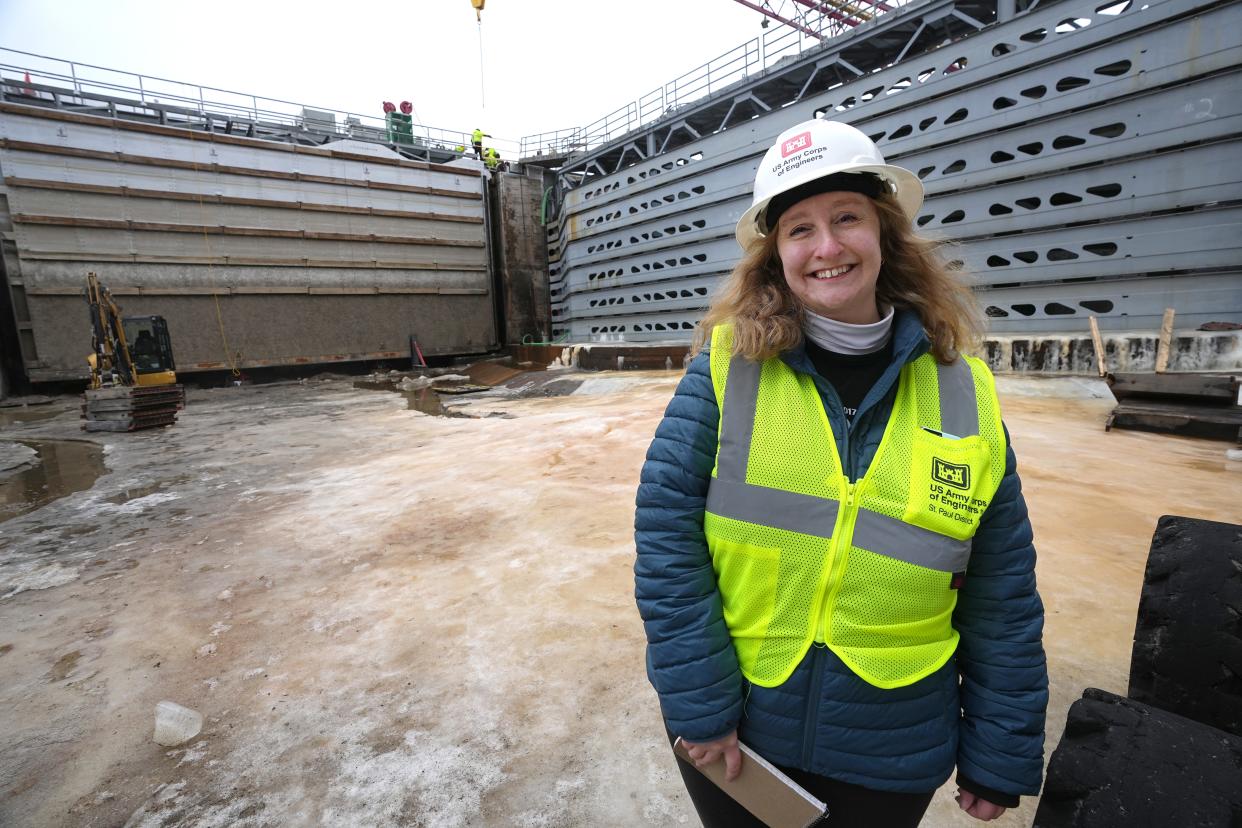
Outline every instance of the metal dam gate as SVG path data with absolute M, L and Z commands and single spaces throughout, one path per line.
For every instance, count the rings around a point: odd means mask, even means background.
M 1106 331 L 1155 330 L 1165 307 L 1175 307 L 1180 326 L 1242 319 L 1242 3 L 1195 0 L 1063 0 L 1024 8 L 963 0 L 925 0 L 887 13 L 798 57 L 765 63 L 761 48 L 741 47 L 730 87 L 683 105 L 664 89 L 641 99 L 621 125 L 576 137 L 590 148 L 571 155 L 558 174 L 558 219 L 549 229 L 553 333 L 572 342 L 688 340 L 716 285 L 740 256 L 732 228 L 748 204 L 758 161 L 780 130 L 814 116 L 842 120 L 868 132 L 889 161 L 918 172 L 928 194 L 917 223 L 924 234 L 957 241 L 949 258 L 962 262 L 989 317 L 989 333 L 1085 332 L 1092 314 Z

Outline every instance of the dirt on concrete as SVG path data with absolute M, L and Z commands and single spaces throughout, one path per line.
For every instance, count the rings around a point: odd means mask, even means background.
M 430 416 L 409 408 L 402 394 L 356 388 L 344 378 L 192 391 L 175 427 L 151 432 L 91 435 L 108 469 L 95 483 L 0 524 L 0 824 L 52 826 L 410 825 L 419 826 L 697 825 L 680 783 L 643 670 L 643 631 L 632 600 L 632 502 L 642 458 L 680 372 L 560 373 L 534 380 L 516 375 L 505 392 L 464 395 L 450 402 L 458 417 Z M 1176 513 L 1217 520 L 1242 521 L 1242 464 L 1227 462 L 1223 444 L 1101 429 L 1111 404 L 1098 385 L 1079 380 L 1002 381 L 1003 401 L 1035 527 L 1052 686 L 1047 751 L 1057 743 L 1068 706 L 1089 685 L 1123 694 L 1147 546 L 1158 515 Z M 63 399 L 52 418 L 3 424 L 0 441 L 79 438 L 76 400 Z M 203 713 L 203 732 L 176 749 L 153 743 L 154 710 L 165 699 Z M 924 824 L 971 825 L 945 785 Z M 1028 826 L 1036 808 L 1031 800 L 995 824 Z

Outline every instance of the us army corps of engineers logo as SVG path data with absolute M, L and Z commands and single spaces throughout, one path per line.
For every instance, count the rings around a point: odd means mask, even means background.
M 969 466 L 949 463 L 933 456 L 933 468 L 932 477 L 937 481 L 956 488 L 969 490 L 970 486 L 970 471 Z
M 971 496 L 971 470 L 968 465 L 950 463 L 934 456 L 933 458 L 928 507 L 929 511 L 962 523 L 971 523 L 974 516 L 980 515 L 987 506 L 989 501 Z

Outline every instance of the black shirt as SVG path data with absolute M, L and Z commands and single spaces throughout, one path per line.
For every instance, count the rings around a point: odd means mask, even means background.
M 840 354 L 823 349 L 807 338 L 805 345 L 807 354 L 818 373 L 832 385 L 840 397 L 847 419 L 852 420 L 865 396 L 884 373 L 892 359 L 893 351 L 892 337 L 890 336 L 884 347 L 870 354 L 852 355 Z

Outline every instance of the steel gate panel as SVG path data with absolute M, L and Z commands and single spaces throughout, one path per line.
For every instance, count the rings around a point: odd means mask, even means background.
M 1236 207 L 1048 230 L 967 242 L 954 248 L 956 257 L 964 260 L 975 284 L 982 286 L 997 283 L 1030 282 L 1157 273 L 1161 271 L 1192 271 L 1235 267 L 1242 259 L 1242 207 Z
M 1102 280 L 1094 282 L 1025 286 L 1018 288 L 991 288 L 978 291 L 979 302 L 988 311 L 990 330 L 997 333 L 1047 332 L 1064 331 L 1066 318 L 1096 315 L 1103 330 L 1159 329 L 1164 309 L 1176 304 L 1180 328 L 1193 327 L 1216 319 L 1220 306 L 1236 300 L 1242 271 L 1236 269 L 1226 273 L 1194 274 L 1177 280 L 1161 279 Z
M 1242 286 L 1231 275 L 1239 257 L 1239 214 L 1229 203 L 1242 200 L 1242 71 L 1242 4 L 1176 0 L 1146 4 L 1066 0 L 1036 8 L 912 58 L 905 55 L 913 36 L 890 66 L 858 72 L 843 57 L 859 42 L 872 42 L 881 25 L 833 40 L 791 66 L 750 79 L 712 100 L 756 98 L 774 111 L 713 131 L 694 130 L 681 111 L 567 163 L 560 173 L 560 222 L 549 229 L 555 333 L 584 341 L 607 338 L 643 341 L 687 339 L 716 282 L 738 259 L 732 225 L 749 204 L 749 188 L 760 158 L 778 131 L 817 113 L 852 123 L 873 136 L 888 159 L 920 173 L 929 196 L 919 218 L 924 233 L 961 239 L 953 255 L 968 262 L 981 302 L 1027 294 L 1038 309 L 1057 301 L 1049 296 L 1096 297 L 1123 284 L 1143 284 L 1097 315 L 1106 328 L 1149 323 L 1154 309 L 1132 297 L 1185 296 L 1178 318 L 1204 313 L 1242 322 Z M 994 331 L 1053 324 L 1082 330 L 1085 313 L 992 317 Z M 953 3 L 928 3 L 877 18 L 894 32 L 902 19 L 947 20 Z M 842 83 L 815 92 L 813 81 L 833 72 Z M 779 79 L 801 73 L 802 90 Z M 707 111 L 714 103 L 706 99 L 685 111 Z

